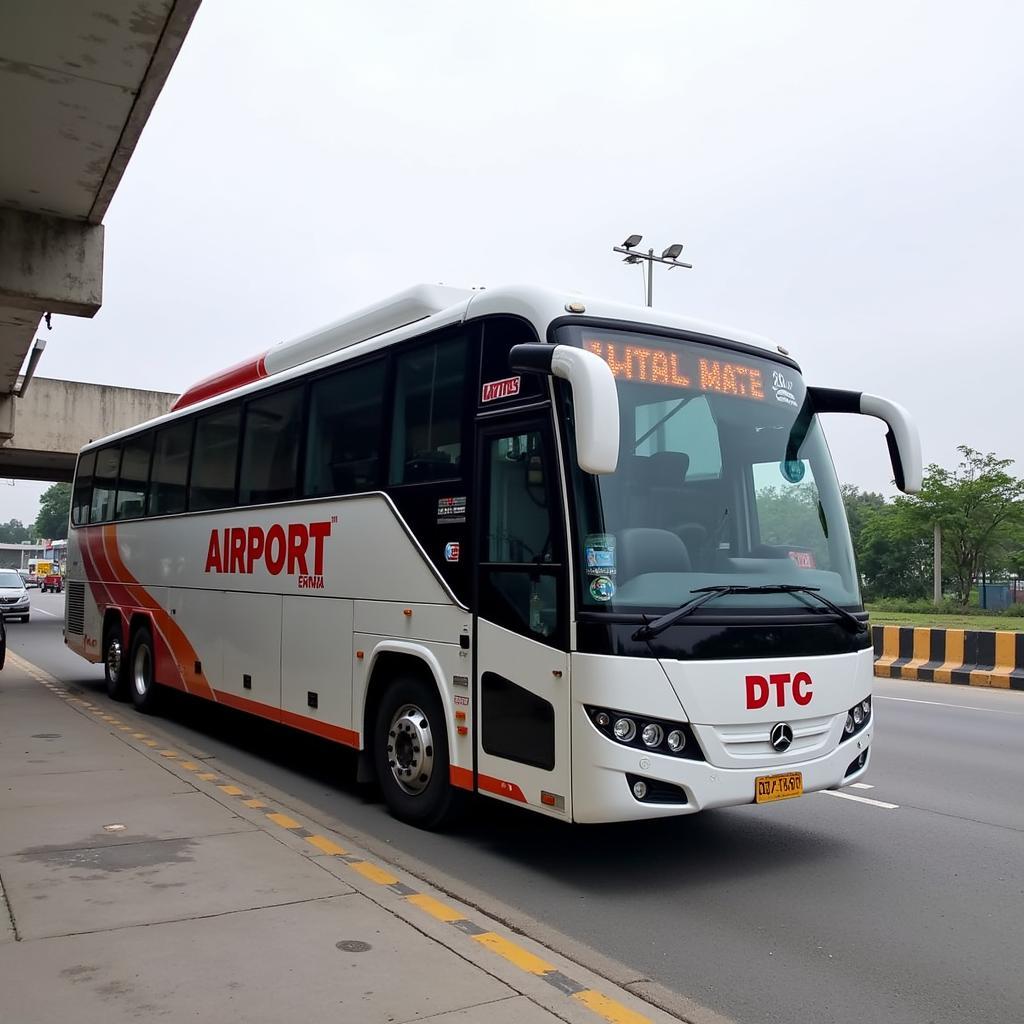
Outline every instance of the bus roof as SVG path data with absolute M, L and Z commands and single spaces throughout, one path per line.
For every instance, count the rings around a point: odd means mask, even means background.
M 649 325 L 745 343 L 765 350 L 767 356 L 778 350 L 771 340 L 750 332 L 649 307 L 642 307 L 533 286 L 510 286 L 473 290 L 421 284 L 354 312 L 330 324 L 268 350 L 198 381 L 181 395 L 168 414 L 82 446 L 84 451 L 177 417 L 183 411 L 216 404 L 230 393 L 241 395 L 257 390 L 272 377 L 277 382 L 355 355 L 377 350 L 445 325 L 501 313 L 520 316 L 531 323 L 542 340 L 553 320 L 578 316 L 620 321 L 639 327 Z

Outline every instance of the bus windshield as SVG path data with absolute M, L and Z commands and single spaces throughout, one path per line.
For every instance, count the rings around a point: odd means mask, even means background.
M 561 329 L 560 343 L 583 347 L 608 361 L 616 380 L 620 412 L 620 452 L 616 473 L 596 477 L 575 468 L 576 545 L 584 610 L 660 613 L 687 603 L 707 587 L 766 588 L 787 584 L 797 592 L 724 593 L 701 608 L 701 616 L 726 607 L 728 612 L 821 610 L 822 605 L 798 589 L 810 588 L 840 607 L 860 609 L 859 587 L 841 493 L 819 421 L 805 404 L 806 387 L 795 365 L 751 354 L 746 350 L 651 334 L 574 326 Z

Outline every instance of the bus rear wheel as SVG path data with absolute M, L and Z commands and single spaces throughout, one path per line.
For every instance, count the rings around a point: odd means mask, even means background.
M 449 748 L 443 708 L 434 687 L 413 676 L 402 676 L 389 683 L 378 707 L 373 738 L 376 773 L 385 800 L 393 815 L 400 820 L 428 829 L 438 828 L 453 821 L 461 810 L 462 794 L 451 787 L 449 776 Z
M 158 688 L 154 676 L 154 661 L 152 636 L 148 626 L 140 626 L 134 631 L 128 667 L 128 680 L 132 701 L 136 709 L 145 713 L 153 712 L 158 698 L 157 694 Z
M 120 621 L 110 623 L 105 631 L 103 651 L 104 671 L 108 696 L 116 700 L 123 700 L 127 698 L 126 677 L 126 659 L 124 650 L 122 629 Z

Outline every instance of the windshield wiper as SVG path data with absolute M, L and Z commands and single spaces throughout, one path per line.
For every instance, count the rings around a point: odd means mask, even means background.
M 699 595 L 678 608 L 655 619 L 636 630 L 633 635 L 633 640 L 645 640 L 653 638 L 703 605 L 718 597 L 733 594 L 778 594 L 785 593 L 805 595 L 818 601 L 824 608 L 838 616 L 843 625 L 852 632 L 858 633 L 867 628 L 857 617 L 821 594 L 819 588 L 796 584 L 737 585 L 711 586 L 692 590 L 691 594 Z

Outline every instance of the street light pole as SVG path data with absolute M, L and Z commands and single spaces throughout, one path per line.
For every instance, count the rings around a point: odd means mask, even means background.
M 646 255 L 634 251 L 635 247 L 641 242 L 642 236 L 635 234 L 629 236 L 621 246 L 613 246 L 613 251 L 625 254 L 623 261 L 628 264 L 637 264 L 646 262 L 646 306 L 653 307 L 653 267 L 655 263 L 661 263 L 667 265 L 669 269 L 678 268 L 692 269 L 692 264 L 680 261 L 678 257 L 681 253 L 683 245 L 676 242 L 665 249 L 660 257 L 654 255 L 654 248 L 649 248 Z

